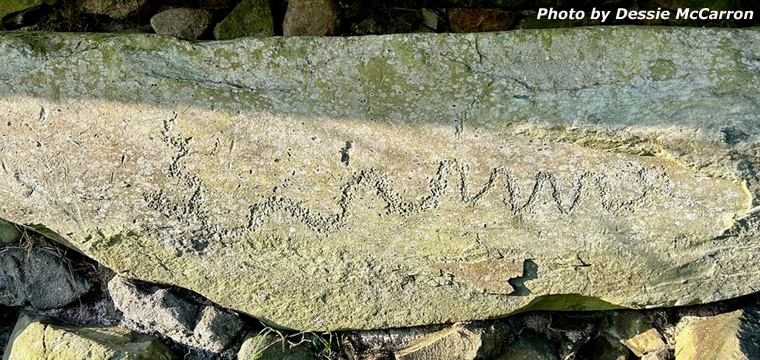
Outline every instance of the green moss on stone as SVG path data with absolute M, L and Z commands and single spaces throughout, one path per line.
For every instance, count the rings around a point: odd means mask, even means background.
M 673 62 L 669 60 L 658 60 L 649 68 L 651 75 L 652 80 L 660 81 L 672 79 L 677 73 L 677 69 Z
M 0 18 L 1 18 L 9 14 L 27 9 L 45 4 L 53 5 L 56 2 L 53 0 L 0 0 Z
M 11 244 L 16 242 L 21 238 L 21 234 L 14 224 L 7 222 L 6 220 L 0 219 L 0 246 Z
M 271 9 L 269 1 L 263 0 L 244 0 L 221 22 L 214 28 L 214 34 L 217 40 L 225 40 L 244 37 L 266 37 L 274 35 L 274 28 Z

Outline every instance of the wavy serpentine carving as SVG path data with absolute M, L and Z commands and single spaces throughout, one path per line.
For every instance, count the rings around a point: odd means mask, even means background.
M 337 230 L 344 226 L 355 200 L 354 193 L 361 187 L 367 187 L 375 191 L 385 204 L 386 213 L 404 216 L 420 213 L 438 207 L 445 189 L 450 185 L 450 179 L 454 176 L 454 182 L 458 182 L 458 195 L 462 205 L 474 207 L 488 194 L 495 192 L 501 192 L 506 211 L 514 216 L 529 213 L 533 205 L 548 192 L 550 194 L 548 200 L 558 213 L 569 215 L 577 208 L 584 193 L 595 189 L 596 197 L 603 209 L 612 212 L 627 210 L 632 211 L 634 206 L 643 202 L 650 188 L 646 174 L 650 171 L 642 167 L 636 170 L 636 180 L 641 187 L 636 197 L 625 199 L 616 198 L 614 189 L 607 180 L 608 175 L 584 172 L 574 181 L 571 189 L 563 196 L 555 176 L 551 173 L 542 171 L 536 173 L 530 190 L 527 196 L 521 196 L 518 189 L 517 178 L 503 166 L 491 170 L 489 177 L 484 186 L 479 190 L 471 192 L 467 174 L 469 166 L 461 164 L 455 159 L 441 161 L 430 182 L 428 194 L 417 202 L 405 200 L 394 190 L 386 176 L 374 169 L 361 170 L 343 188 L 341 197 L 337 204 L 340 210 L 335 214 L 327 215 L 311 210 L 291 198 L 273 196 L 261 203 L 250 206 L 249 229 L 261 226 L 265 217 L 269 217 L 277 213 L 284 213 L 316 232 L 329 232 Z
M 179 197 L 161 189 L 144 193 L 143 197 L 149 207 L 184 225 L 185 231 L 177 233 L 167 228 L 158 228 L 171 243 L 185 249 L 202 250 L 210 243 L 266 228 L 269 221 L 282 221 L 302 224 L 311 231 L 326 235 L 344 228 L 353 216 L 367 191 L 376 194 L 384 208 L 384 214 L 407 217 L 435 210 L 452 211 L 445 206 L 441 207 L 445 198 L 462 206 L 462 215 L 466 215 L 467 208 L 476 209 L 486 197 L 491 201 L 488 211 L 501 212 L 507 217 L 547 216 L 553 213 L 568 220 L 580 208 L 593 207 L 613 216 L 630 215 L 639 208 L 647 205 L 647 198 L 653 196 L 659 200 L 667 198 L 688 205 L 690 198 L 679 199 L 675 185 L 666 174 L 665 168 L 659 165 L 647 165 L 631 161 L 622 161 L 609 164 L 609 172 L 602 173 L 590 171 L 578 172 L 574 175 L 534 169 L 529 175 L 524 173 L 524 166 L 509 167 L 499 166 L 491 169 L 484 183 L 476 184 L 470 178 L 468 165 L 456 158 L 439 161 L 435 170 L 428 179 L 428 186 L 416 200 L 409 200 L 395 186 L 391 175 L 375 168 L 357 170 L 342 186 L 333 210 L 315 210 L 306 203 L 308 197 L 303 200 L 285 196 L 271 196 L 262 201 L 248 205 L 248 214 L 242 225 L 230 226 L 211 220 L 209 206 L 204 199 L 208 190 L 205 181 L 184 166 L 191 140 L 171 134 L 175 117 L 164 122 L 163 141 L 175 150 L 176 154 L 167 171 L 167 176 L 177 179 L 186 189 L 186 195 Z

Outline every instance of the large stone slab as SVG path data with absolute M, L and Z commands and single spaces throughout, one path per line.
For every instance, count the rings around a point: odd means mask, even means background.
M 401 35 L 354 38 L 277 38 L 194 44 L 163 37 L 143 35 L 0 34 L 0 218 L 37 229 L 84 252 L 123 275 L 193 289 L 225 307 L 236 309 L 283 327 L 314 330 L 397 327 L 496 317 L 530 309 L 577 309 L 640 308 L 709 302 L 750 293 L 760 286 L 760 275 L 754 266 L 759 234 L 760 31 L 746 30 L 607 27 L 601 28 L 456 35 Z

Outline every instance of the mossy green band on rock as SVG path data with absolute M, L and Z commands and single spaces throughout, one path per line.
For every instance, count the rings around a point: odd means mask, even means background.
M 492 318 L 527 310 L 639 308 L 708 302 L 744 295 L 758 288 L 760 277 L 752 265 L 760 230 L 760 32 L 755 30 L 603 27 L 455 35 L 427 34 L 334 38 L 275 38 L 196 43 L 149 35 L 0 34 L 0 139 L 3 169 L 0 173 L 0 217 L 19 224 L 48 229 L 64 241 L 123 275 L 192 289 L 219 304 L 256 316 L 275 326 L 305 330 L 371 329 Z
M 274 35 L 274 26 L 269 0 L 244 0 L 235 7 L 235 8 L 224 20 L 217 24 L 214 30 L 214 35 L 217 40 L 226 40 L 244 37 L 266 37 Z

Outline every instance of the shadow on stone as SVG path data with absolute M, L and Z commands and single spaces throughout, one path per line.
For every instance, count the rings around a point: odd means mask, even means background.
M 514 289 L 514 291 L 508 295 L 519 296 L 526 296 L 532 293 L 525 285 L 525 281 L 534 280 L 538 278 L 538 266 L 532 259 L 526 259 L 523 264 L 524 268 L 523 272 L 523 276 L 517 278 L 511 279 L 508 282 Z

